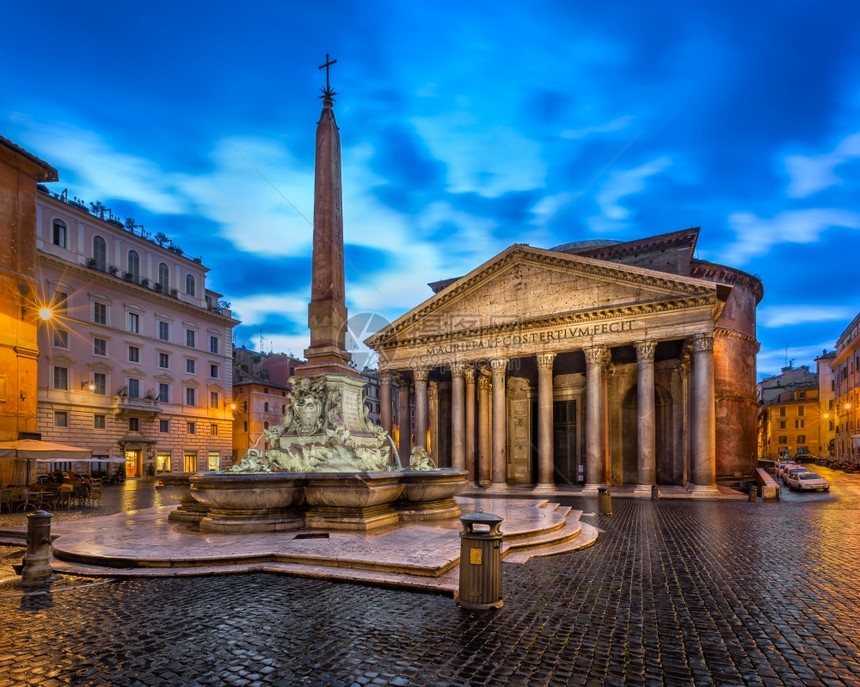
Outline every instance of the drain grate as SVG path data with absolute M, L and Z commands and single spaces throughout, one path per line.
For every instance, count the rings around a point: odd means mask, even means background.
M 319 533 L 303 533 L 297 534 L 294 538 L 295 540 L 302 539 L 329 539 L 329 533 L 325 532 L 321 532 Z

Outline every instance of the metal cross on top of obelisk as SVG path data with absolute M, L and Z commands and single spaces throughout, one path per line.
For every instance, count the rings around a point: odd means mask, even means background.
M 331 60 L 328 52 L 326 55 L 326 63 L 317 67 L 320 69 L 326 68 L 326 85 L 325 89 L 321 89 L 323 95 L 319 96 L 324 100 L 324 104 L 329 105 L 333 102 L 333 97 L 337 93 L 330 88 L 330 74 L 329 67 L 337 62 L 337 60 Z

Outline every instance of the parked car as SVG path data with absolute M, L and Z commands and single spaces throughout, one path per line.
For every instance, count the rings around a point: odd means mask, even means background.
M 793 468 L 802 467 L 792 461 L 786 461 L 779 464 L 779 475 L 784 479 L 789 469 Z
M 809 472 L 807 469 L 801 466 L 793 466 L 788 469 L 783 475 L 783 480 L 786 484 L 790 484 L 789 480 L 791 479 L 793 475 Z
M 827 491 L 830 487 L 829 482 L 824 478 L 814 473 L 807 471 L 801 472 L 791 471 L 786 481 L 790 489 L 795 489 L 803 491 Z
M 807 452 L 799 452 L 792 456 L 792 460 L 797 463 L 812 462 L 816 462 L 818 457 L 814 455 Z

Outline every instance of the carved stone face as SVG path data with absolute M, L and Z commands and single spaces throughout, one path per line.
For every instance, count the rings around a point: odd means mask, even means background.
M 313 434 L 317 431 L 322 410 L 321 403 L 313 396 L 309 395 L 294 402 L 295 412 L 297 418 L 296 429 L 297 434 L 301 436 L 307 436 Z

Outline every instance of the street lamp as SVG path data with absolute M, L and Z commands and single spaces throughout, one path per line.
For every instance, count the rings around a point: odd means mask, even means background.
M 96 388 L 96 387 L 95 383 L 91 380 L 89 381 L 82 381 L 81 384 L 81 389 L 87 388 L 90 392 L 94 392 Z

